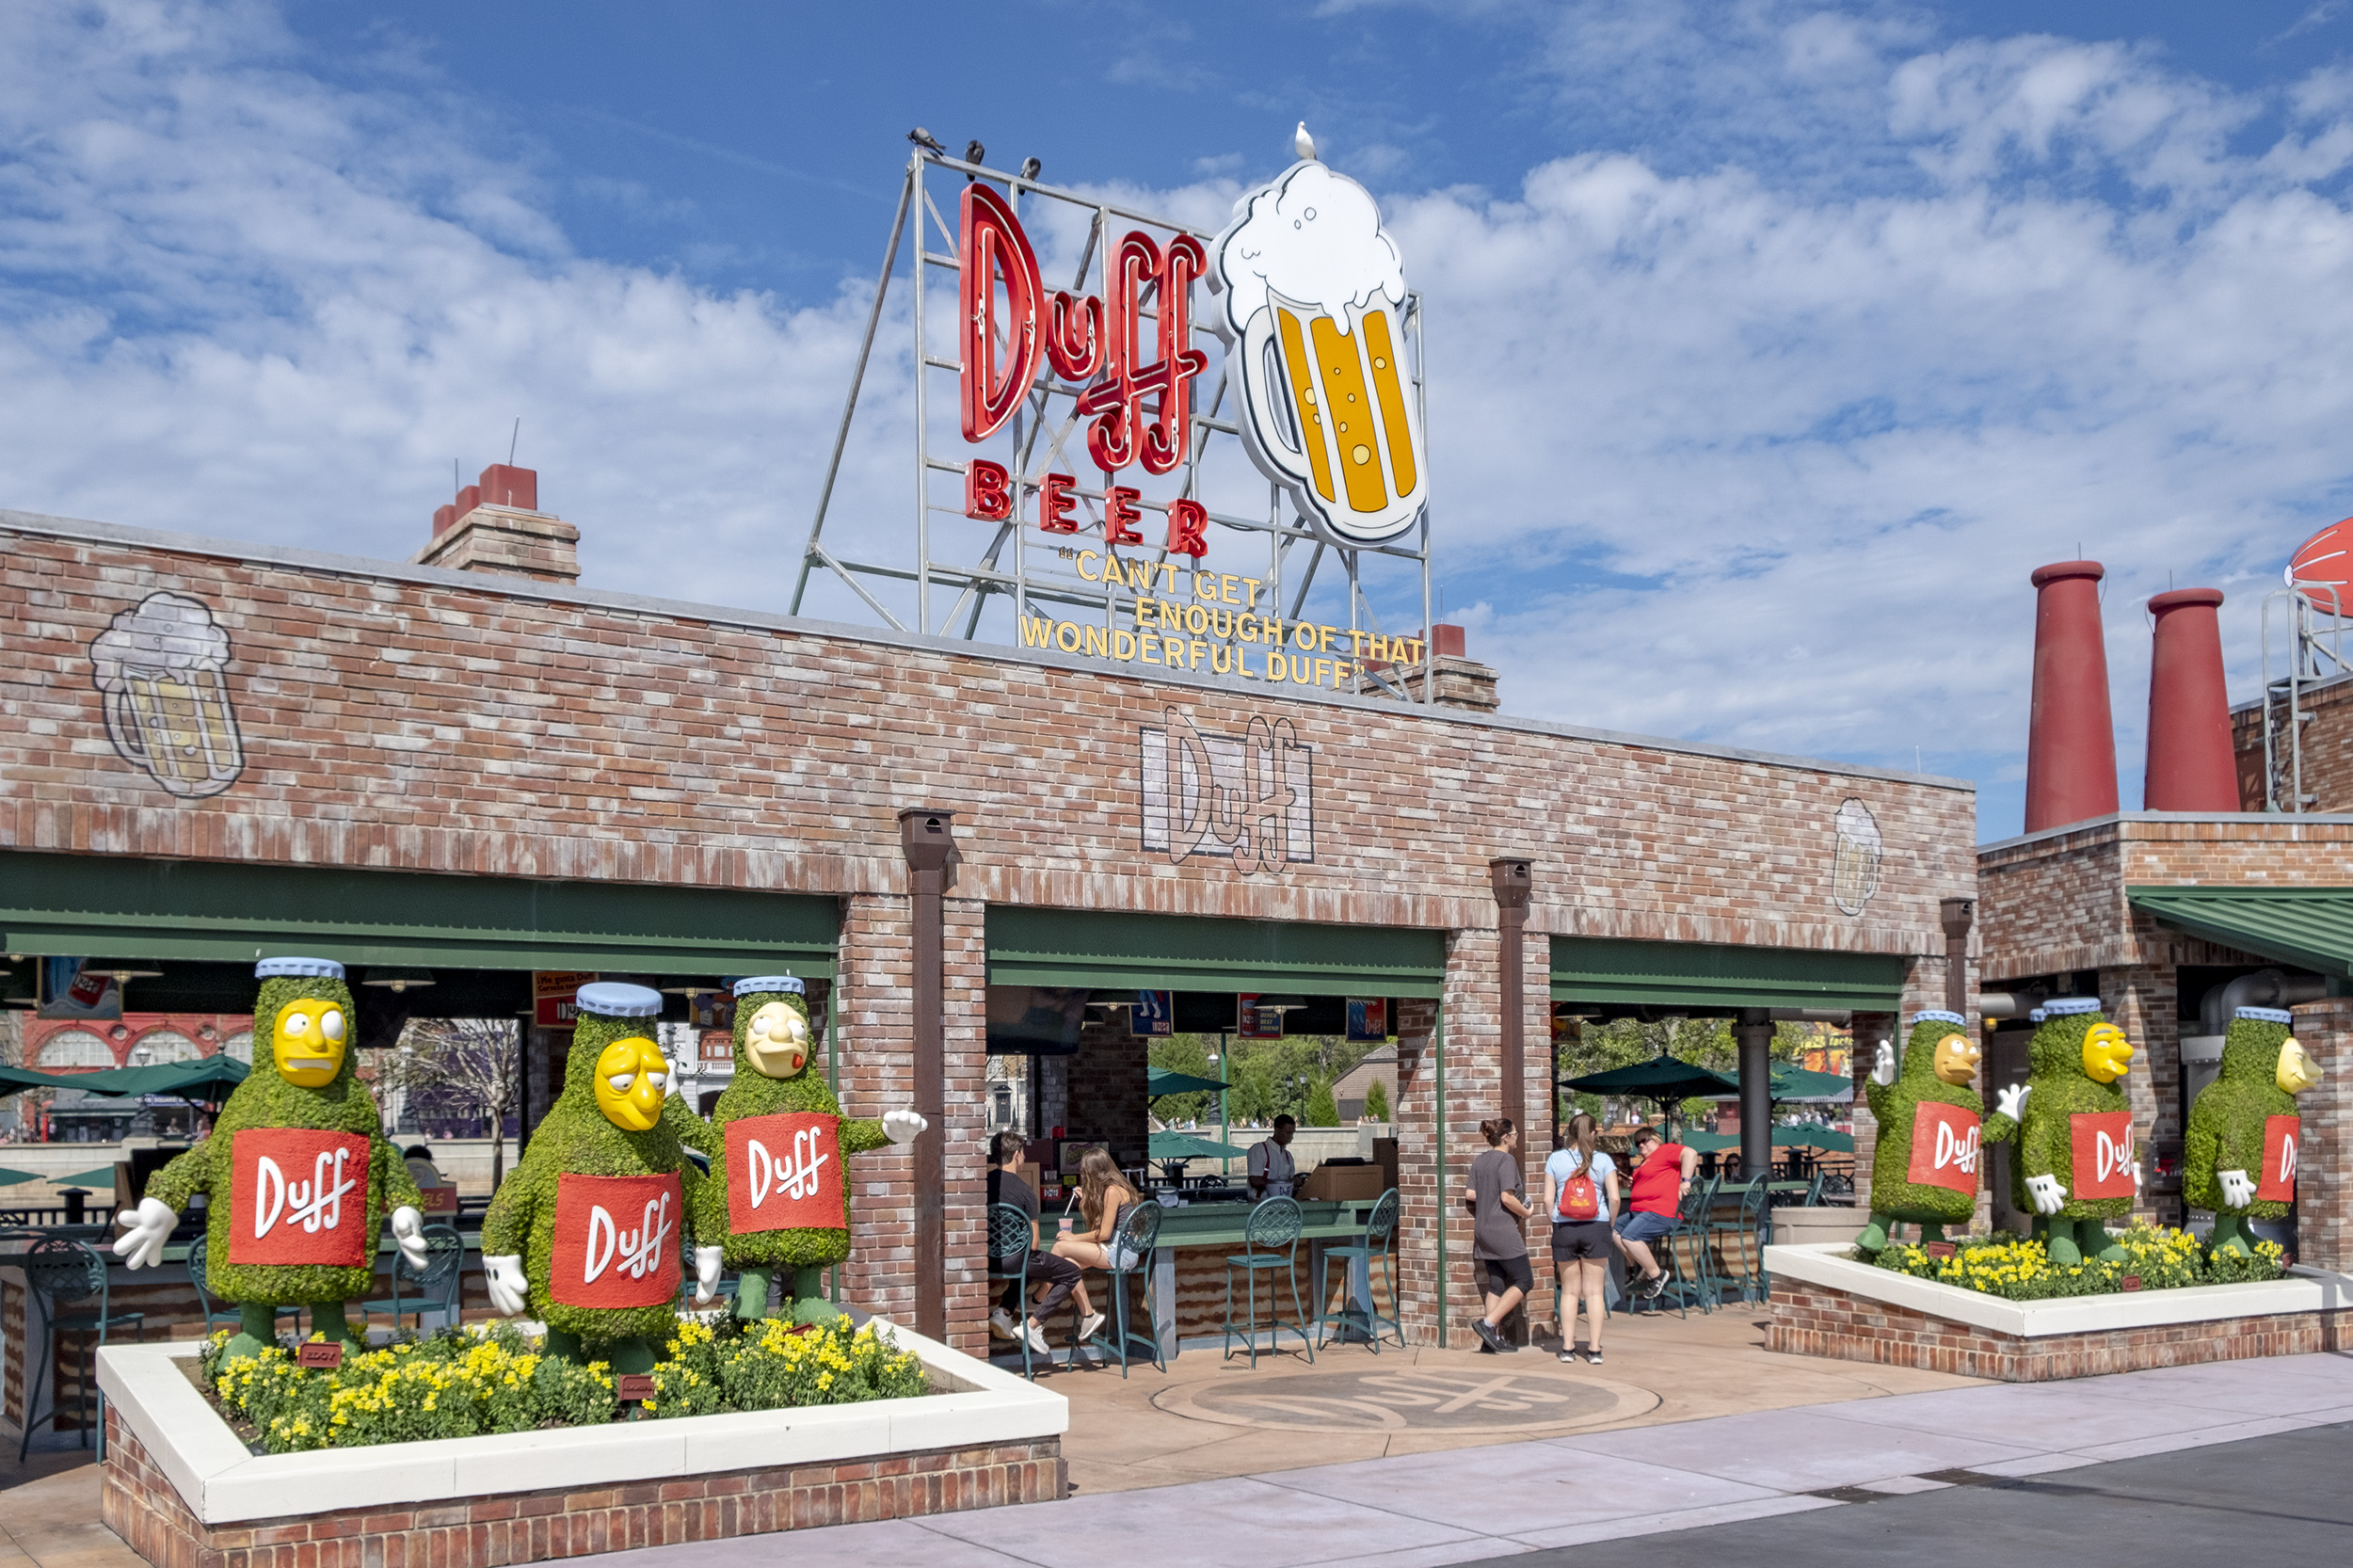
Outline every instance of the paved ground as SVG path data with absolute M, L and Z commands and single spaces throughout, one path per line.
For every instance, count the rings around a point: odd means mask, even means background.
M 2033 1385 L 1984 1384 L 1377 1459 L 1072 1498 L 1064 1502 L 620 1554 L 610 1568 L 745 1568 L 808 1554 L 834 1567 L 1094 1568 L 1110 1550 L 1126 1568 L 1297 1568 L 1341 1561 L 1411 1568 L 1514 1557 L 1541 1563 L 1884 1562 L 1909 1519 L 1923 1532 L 1906 1557 L 1925 1562 L 2170 1565 L 2315 1560 L 2282 1556 L 2325 1536 L 2342 1556 L 2346 1423 L 2353 1420 L 2353 1355 L 2313 1355 Z M 2268 1438 L 2261 1448 L 2217 1448 Z

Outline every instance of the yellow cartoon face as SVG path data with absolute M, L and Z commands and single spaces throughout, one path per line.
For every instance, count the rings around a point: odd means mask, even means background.
M 2093 1025 L 2088 1032 L 2082 1045 L 2082 1060 L 2085 1074 L 2097 1082 L 2113 1082 L 2128 1070 L 2136 1051 L 2122 1031 L 2114 1024 L 2103 1022 Z
M 277 1069 L 290 1082 L 305 1088 L 321 1088 L 333 1080 L 344 1061 L 348 1023 L 340 1008 L 330 1001 L 299 998 L 280 1008 L 272 1029 L 272 1051 Z
M 746 1054 L 753 1067 L 764 1076 L 776 1079 L 791 1078 L 804 1069 L 808 1054 L 808 1030 L 807 1020 L 798 1010 L 778 1000 L 764 1003 L 752 1016 L 746 1032 Z
M 598 1059 L 595 1075 L 595 1092 L 599 1109 L 611 1123 L 628 1131 L 648 1131 L 661 1122 L 668 1081 L 668 1065 L 658 1045 L 644 1036 L 631 1036 L 607 1044 Z
M 2276 1087 L 2291 1095 L 2297 1095 L 2319 1082 L 2324 1075 L 2318 1066 L 2292 1036 L 2282 1043 L 2275 1073 Z
M 1975 1041 L 1961 1033 L 1947 1033 L 1935 1044 L 1933 1061 L 1935 1074 L 1939 1080 L 1953 1085 L 1965 1085 L 1974 1079 L 1981 1054 L 1980 1048 Z

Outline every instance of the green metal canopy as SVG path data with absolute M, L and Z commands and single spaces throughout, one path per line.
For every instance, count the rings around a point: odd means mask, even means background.
M 1777 1007 L 1889 1012 L 1900 1010 L 1906 959 L 1899 955 L 1555 936 L 1551 944 L 1551 986 L 1555 1000 L 1710 1008 Z
M 1370 926 L 1347 926 L 1001 905 L 987 909 L 987 984 L 1014 985 L 1264 993 L 1282 991 L 1331 996 L 1437 998 L 1445 991 L 1445 938 L 1443 931 Z
M 1673 1101 L 1737 1094 L 1737 1080 L 1699 1065 L 1664 1053 L 1648 1061 L 1561 1080 L 1563 1086 L 1577 1092 Z
M 1153 1066 L 1148 1069 L 1147 1096 L 1155 1098 L 1164 1096 L 1185 1093 L 1230 1089 L 1230 1084 L 1225 1081 L 1197 1076 L 1168 1068 Z
M 640 883 L 563 881 L 319 867 L 0 851 L 0 937 L 8 952 L 54 955 L 238 963 L 289 952 L 358 965 L 499 969 L 745 974 L 785 968 L 807 979 L 833 977 L 840 905 L 830 897 Z
M 2167 926 L 2232 948 L 2343 980 L 2353 979 L 2353 888 L 2149 886 L 2126 888 L 2129 903 Z

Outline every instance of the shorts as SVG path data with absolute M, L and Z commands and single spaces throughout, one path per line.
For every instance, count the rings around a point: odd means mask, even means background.
M 1581 1260 L 1607 1261 L 1616 1251 L 1610 1240 L 1610 1225 L 1607 1221 L 1594 1220 L 1586 1222 L 1558 1223 L 1552 1226 L 1552 1256 L 1556 1263 Z
M 1629 1241 L 1649 1242 L 1667 1237 L 1679 1228 L 1678 1216 L 1642 1211 L 1624 1215 L 1618 1226 L 1620 1235 Z
M 1499 1296 L 1515 1287 L 1525 1293 L 1532 1291 L 1534 1284 L 1533 1271 L 1529 1256 L 1523 1254 L 1513 1257 L 1480 1259 L 1485 1272 L 1486 1294 Z

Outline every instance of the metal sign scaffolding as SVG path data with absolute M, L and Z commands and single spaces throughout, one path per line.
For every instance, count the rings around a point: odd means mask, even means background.
M 952 182 L 952 202 L 973 179 L 995 183 L 1026 225 L 1064 232 L 1075 216 L 1085 225 L 1071 290 L 1109 297 L 1109 261 L 1126 229 L 1141 229 L 1158 243 L 1185 234 L 1207 246 L 1216 235 L 1120 204 L 949 156 L 920 143 L 911 153 L 845 404 L 816 504 L 790 608 L 797 616 L 815 568 L 835 574 L 882 621 L 896 631 L 976 639 L 993 597 L 1009 606 L 1016 628 L 1028 626 L 1033 605 L 1062 606 L 1099 615 L 1107 631 L 1136 603 L 1210 566 L 1148 544 L 1117 550 L 1104 540 L 1106 488 L 1123 480 L 1094 468 L 1080 432 L 1085 384 L 1064 380 L 1043 360 L 1014 419 L 983 445 L 968 445 L 954 427 L 934 440 L 934 376 L 962 376 L 960 360 L 936 353 L 927 312 L 929 272 L 948 273 L 950 311 L 958 307 L 959 233 L 934 199 L 934 182 Z M 1139 509 L 1165 517 L 1172 501 L 1193 500 L 1222 531 L 1212 540 L 1255 534 L 1265 538 L 1264 578 L 1244 578 L 1257 613 L 1296 622 L 1329 552 L 1344 575 L 1349 632 L 1388 637 L 1365 585 L 1366 555 L 1410 563 L 1418 571 L 1421 626 L 1402 634 L 1419 639 L 1431 623 L 1430 520 L 1426 506 L 1406 534 L 1385 545 L 1344 545 L 1317 533 L 1249 459 L 1236 421 L 1224 413 L 1232 391 L 1223 344 L 1201 342 L 1210 328 L 1195 318 L 1185 334 L 1221 368 L 1193 388 L 1185 460 L 1170 474 L 1137 481 Z M 862 560 L 827 543 L 824 532 L 911 215 L 915 216 L 911 278 L 917 479 L 910 561 Z M 972 520 L 963 499 L 970 460 L 986 456 L 1009 472 L 1011 507 L 1003 521 Z M 1047 533 L 1038 524 L 1035 497 L 1048 473 L 1094 472 L 1093 483 L 1064 488 L 1082 508 L 1079 533 Z M 1402 321 L 1410 394 L 1423 411 L 1421 300 L 1409 293 Z M 1363 680 L 1403 700 L 1433 701 L 1435 650 L 1424 651 L 1418 694 L 1380 667 L 1363 669 Z M 910 628 L 868 584 L 875 580 L 912 584 L 915 625 Z M 1158 327 L 1159 300 L 1148 293 L 1137 314 Z M 1312 546 L 1303 568 L 1291 552 Z

